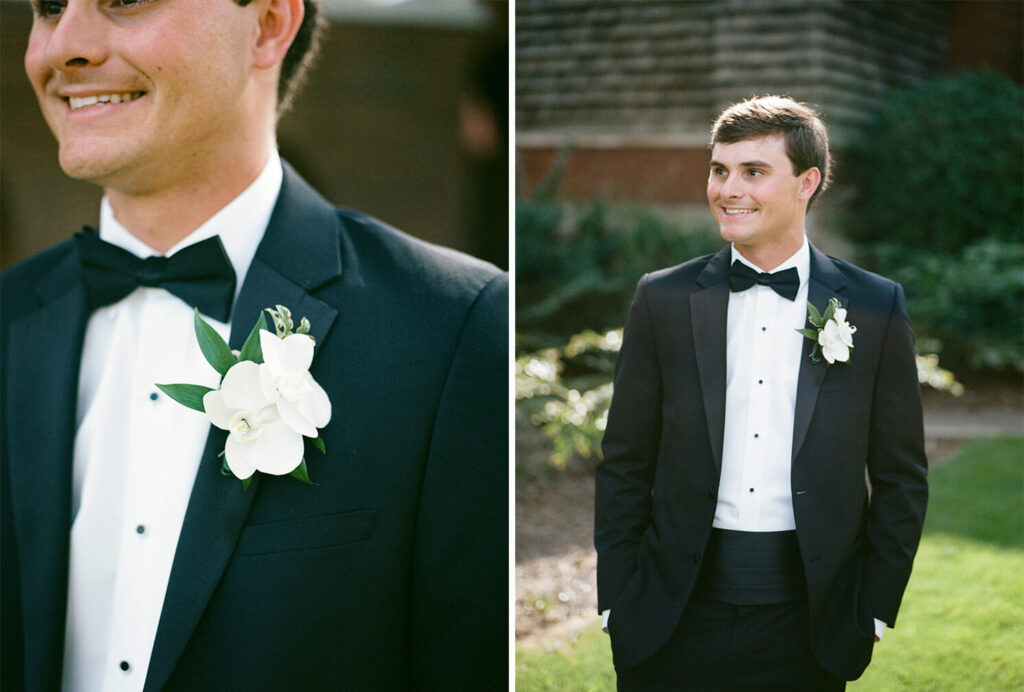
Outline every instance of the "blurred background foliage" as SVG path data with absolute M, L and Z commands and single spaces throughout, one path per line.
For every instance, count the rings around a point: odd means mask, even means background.
M 902 283 L 917 337 L 919 378 L 923 384 L 958 395 L 964 390 L 952 372 L 1019 375 L 1024 369 L 1024 199 L 1022 90 L 1018 85 L 993 73 L 964 73 L 892 95 L 842 158 L 846 184 L 853 188 L 851 200 L 839 214 L 839 232 L 853 243 L 858 264 Z M 532 196 L 519 199 L 516 206 L 517 420 L 540 428 L 552 439 L 552 464 L 561 470 L 572 463 L 591 466 L 600 458 L 600 442 L 612 392 L 610 383 L 623 323 L 636 284 L 643 273 L 719 250 L 723 244 L 712 221 L 674 221 L 643 205 L 612 206 L 600 201 L 566 202 L 555 199 L 560 173 L 572 149 L 567 145 Z
M 571 336 L 589 329 L 603 331 L 622 325 L 637 283 L 644 273 L 719 250 L 723 243 L 710 217 L 701 225 L 687 228 L 666 219 L 650 208 L 640 205 L 610 206 L 600 201 L 573 203 L 559 201 L 554 198 L 562 157 L 531 198 L 516 200 L 516 265 L 517 349 L 529 349 L 566 344 Z
M 590 330 L 571 337 L 563 348 L 547 348 L 521 355 L 516 360 L 515 377 L 518 422 L 528 422 L 544 431 L 552 440 L 551 461 L 556 468 L 564 469 L 574 461 L 593 465 L 600 457 L 600 443 L 605 427 L 612 394 L 612 374 L 616 355 L 621 345 L 622 329 L 616 329 L 602 334 Z
M 551 464 L 560 471 L 571 465 L 592 467 L 600 457 L 600 446 L 612 393 L 612 375 L 623 323 L 638 280 L 646 272 L 718 250 L 724 245 L 712 221 L 686 229 L 642 205 L 611 206 L 599 201 L 571 203 L 555 200 L 560 165 L 571 152 L 567 148 L 532 197 L 516 201 L 516 369 L 517 425 L 534 425 L 551 438 Z
M 849 163 L 855 196 L 843 217 L 842 232 L 855 243 L 860 264 L 902 283 L 921 349 L 936 351 L 953 370 L 1024 370 L 1024 125 L 1024 95 L 1019 85 L 993 72 L 959 74 L 895 94 L 879 110 L 854 146 Z

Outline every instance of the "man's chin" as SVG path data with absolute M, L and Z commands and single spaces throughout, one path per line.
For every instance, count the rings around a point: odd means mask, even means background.
M 726 224 L 721 224 L 719 227 L 719 233 L 723 240 L 730 243 L 742 244 L 745 239 L 747 234 L 740 232 Z
M 112 161 L 103 157 L 90 157 L 71 154 L 65 154 L 62 150 L 59 160 L 60 167 L 66 175 L 74 179 L 98 185 L 106 185 L 117 176 L 118 172 L 123 170 L 123 166 L 118 162 Z

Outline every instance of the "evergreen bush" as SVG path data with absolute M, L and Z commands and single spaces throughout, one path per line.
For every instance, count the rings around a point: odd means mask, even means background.
M 932 82 L 893 96 L 878 112 L 852 151 L 850 167 L 857 196 L 846 217 L 845 234 L 857 242 L 860 263 L 903 284 L 921 350 L 939 350 L 945 364 L 958 369 L 1024 369 L 1024 111 L 1024 94 L 1020 86 L 992 72 L 962 74 Z
M 869 123 L 852 154 L 859 196 L 847 231 L 850 238 L 862 242 L 889 242 L 933 252 L 957 252 L 985 237 L 1020 242 L 1024 204 L 1024 94 L 1019 86 L 994 72 L 966 73 L 928 83 L 893 96 Z

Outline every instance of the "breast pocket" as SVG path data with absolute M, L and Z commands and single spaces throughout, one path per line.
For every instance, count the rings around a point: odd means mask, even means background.
M 366 539 L 372 535 L 375 526 L 376 510 L 366 509 L 312 517 L 249 525 L 243 529 L 236 551 L 238 556 L 250 556 L 306 550 L 329 548 Z
M 853 375 L 838 376 L 833 379 L 828 376 L 822 384 L 820 392 L 822 394 L 834 391 L 852 391 L 871 386 L 874 380 L 873 373 L 861 373 Z

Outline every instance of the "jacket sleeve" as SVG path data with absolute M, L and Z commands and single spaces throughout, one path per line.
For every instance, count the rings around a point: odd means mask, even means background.
M 467 318 L 445 384 L 435 424 L 419 501 L 412 568 L 410 635 L 410 690 L 465 690 L 506 689 L 508 677 L 508 641 L 509 567 L 508 534 L 509 423 L 508 278 L 504 274 L 494 277 L 478 296 Z
M 651 498 L 662 424 L 661 416 L 662 396 L 661 376 L 647 302 L 646 276 L 641 279 L 629 311 L 622 346 L 616 362 L 614 378 L 614 392 L 602 446 L 603 458 L 596 471 L 595 506 L 595 544 L 598 554 L 597 572 L 599 611 L 610 609 L 635 571 L 637 553 L 643 533 L 650 522 Z
M 905 308 L 902 288 L 896 285 L 874 392 L 867 465 L 871 491 L 867 531 L 867 544 L 862 571 L 861 594 L 871 614 L 892 627 L 908 580 L 922 531 L 927 501 L 927 463 L 924 450 L 923 417 L 911 327 Z

